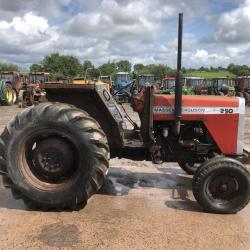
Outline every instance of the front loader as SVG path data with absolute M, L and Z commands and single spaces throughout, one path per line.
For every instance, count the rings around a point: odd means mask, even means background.
M 12 119 L 6 127 L 0 139 L 0 169 L 5 185 L 11 189 L 14 197 L 23 199 L 29 206 L 44 209 L 78 209 L 84 206 L 91 195 L 95 194 L 103 184 L 109 167 L 109 158 L 114 157 L 139 157 L 143 160 L 150 159 L 155 163 L 168 162 L 178 162 L 183 169 L 189 173 L 193 174 L 193 194 L 197 201 L 205 211 L 216 213 L 235 213 L 241 210 L 250 202 L 250 173 L 243 164 L 249 162 L 249 152 L 243 149 L 245 104 L 244 99 L 235 97 L 191 96 L 182 96 L 182 88 L 180 81 L 182 34 L 182 14 L 180 14 L 179 21 L 178 57 L 176 82 L 174 95 L 157 94 L 152 86 L 147 86 L 137 95 L 133 99 L 133 108 L 139 115 L 141 123 L 140 127 L 134 124 L 134 129 L 128 130 L 125 122 L 126 116 L 108 90 L 105 84 L 45 84 L 41 87 L 46 90 L 48 102 L 42 103 L 34 107 L 29 107 Z

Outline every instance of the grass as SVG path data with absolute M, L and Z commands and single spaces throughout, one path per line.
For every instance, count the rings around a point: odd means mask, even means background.
M 196 70 L 198 71 L 190 71 L 184 74 L 185 77 L 195 77 L 212 78 L 223 77 L 232 78 L 236 78 L 234 77 L 236 76 L 228 71 L 200 71 Z

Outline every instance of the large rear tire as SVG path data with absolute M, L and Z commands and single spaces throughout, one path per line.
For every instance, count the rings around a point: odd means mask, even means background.
M 3 161 L 1 168 L 4 175 L 5 173 L 5 181 L 12 190 L 14 197 L 23 199 L 29 206 L 41 209 L 78 209 L 84 206 L 91 195 L 97 192 L 103 184 L 108 167 L 109 149 L 106 137 L 98 123 L 85 112 L 70 105 L 57 103 L 44 103 L 37 106 L 28 108 L 16 116 L 6 127 L 1 137 L 0 157 Z
M 16 93 L 14 89 L 12 88 L 11 84 L 5 83 L 2 85 L 1 94 L 2 92 L 0 100 L 1 105 L 8 106 L 10 106 L 14 104 L 16 99 Z
M 202 206 L 205 211 L 215 213 L 219 213 L 230 214 L 235 213 L 241 210 L 249 203 L 250 199 L 250 174 L 248 170 L 238 161 L 230 158 L 220 157 L 219 158 L 211 159 L 202 164 L 200 168 L 195 172 L 193 180 L 193 193 L 198 203 Z

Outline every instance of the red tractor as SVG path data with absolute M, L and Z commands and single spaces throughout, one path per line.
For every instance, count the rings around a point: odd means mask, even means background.
M 23 85 L 19 92 L 18 97 L 18 106 L 21 107 L 25 107 L 30 106 L 34 104 L 37 104 L 42 101 L 43 97 L 45 97 L 45 92 L 40 88 L 40 84 L 48 83 L 49 81 L 49 73 L 43 72 L 31 72 L 28 77 L 28 81 L 24 84 Z
M 192 96 L 182 96 L 182 87 L 180 81 L 182 34 L 182 14 L 180 14 L 179 21 L 178 65 L 174 96 L 154 93 L 154 86 L 147 86 L 137 95 L 133 99 L 133 107 L 140 117 L 140 127 L 134 124 L 134 129 L 128 131 L 125 121 L 128 117 L 121 109 L 107 89 L 106 84 L 42 84 L 42 88 L 46 89 L 47 97 L 49 101 L 26 109 L 9 122 L 1 136 L 0 143 L 0 171 L 3 176 L 4 183 L 10 188 L 15 197 L 22 198 L 28 205 L 44 209 L 78 209 L 84 206 L 91 195 L 97 192 L 103 184 L 109 167 L 109 159 L 113 157 L 124 157 L 150 159 L 155 163 L 168 162 L 178 162 L 183 169 L 193 174 L 193 195 L 205 211 L 216 213 L 235 213 L 242 209 L 250 202 L 250 173 L 243 164 L 249 162 L 249 152 L 243 149 L 245 104 L 244 99 L 236 97 Z
M 247 77 L 238 77 L 236 80 L 236 85 L 235 87 L 236 91 L 236 95 L 240 97 L 245 98 L 246 104 L 250 105 L 250 78 L 249 76 Z
M 1 72 L 0 79 L 0 102 L 5 105 L 10 105 L 14 104 L 17 100 L 17 97 L 20 90 L 27 80 L 27 76 L 25 74 L 15 71 L 3 71 L 5 72 Z
M 165 91 L 164 92 L 164 93 L 169 94 L 174 94 L 175 92 L 175 85 L 176 77 L 164 77 L 166 78 L 162 79 L 161 90 Z

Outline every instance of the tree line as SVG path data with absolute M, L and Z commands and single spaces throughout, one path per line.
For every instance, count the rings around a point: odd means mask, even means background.
M 6 63 L 0 63 L 0 71 L 18 71 L 19 69 L 18 65 Z
M 139 64 L 135 64 L 133 68 L 131 63 L 127 60 L 122 60 L 115 62 L 107 62 L 97 67 L 89 60 L 85 60 L 82 65 L 77 57 L 66 55 L 61 55 L 57 53 L 54 53 L 45 57 L 40 64 L 34 64 L 30 66 L 30 71 L 42 71 L 49 72 L 53 80 L 59 77 L 67 77 L 72 78 L 78 76 L 84 76 L 87 68 L 91 68 L 95 70 L 89 71 L 88 77 L 90 78 L 97 77 L 101 74 L 102 75 L 112 76 L 116 73 L 120 71 L 130 73 L 132 77 L 139 74 L 154 74 L 157 79 L 161 79 L 167 76 L 171 76 L 175 75 L 175 70 L 166 65 L 160 64 L 151 64 L 147 65 Z
M 161 80 L 163 78 L 167 76 L 173 76 L 176 74 L 176 70 L 164 64 L 153 64 L 145 65 L 140 63 L 136 64 L 132 67 L 132 63 L 127 60 L 122 60 L 115 62 L 109 61 L 97 67 L 90 60 L 86 60 L 81 64 L 78 58 L 74 56 L 68 55 L 61 55 L 58 53 L 52 53 L 52 54 L 45 56 L 41 63 L 37 64 L 32 64 L 30 67 L 30 71 L 35 72 L 49 72 L 51 80 L 55 80 L 60 77 L 66 77 L 71 79 L 78 76 L 84 76 L 87 68 L 91 68 L 95 70 L 89 71 L 88 77 L 91 78 L 97 77 L 101 74 L 111 76 L 120 71 L 125 71 L 130 73 L 134 79 L 136 75 L 147 74 L 153 74 L 157 80 Z M 200 67 L 199 69 L 187 68 L 182 68 L 182 73 L 190 72 L 195 71 L 206 71 L 204 72 L 227 70 L 233 74 L 237 76 L 250 76 L 250 68 L 246 65 L 241 65 L 229 64 L 227 68 L 221 67 Z M 12 64 L 0 63 L 0 71 L 14 71 L 18 70 L 18 65 Z

